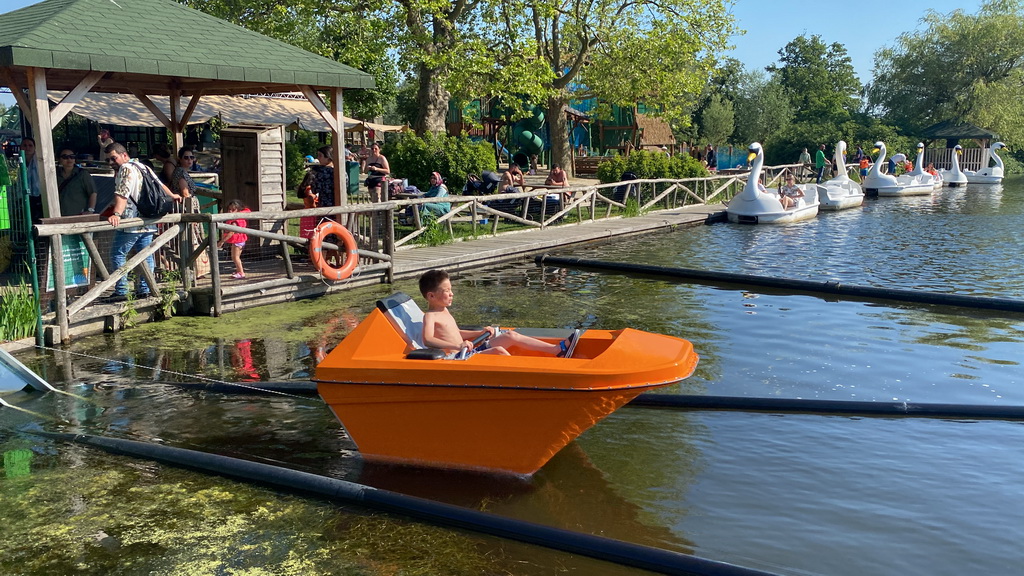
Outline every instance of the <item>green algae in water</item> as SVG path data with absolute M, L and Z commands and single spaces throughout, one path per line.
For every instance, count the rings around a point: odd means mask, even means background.
M 297 575 L 447 575 L 507 573 L 500 559 L 477 549 L 481 540 L 442 528 L 342 507 L 146 462 L 109 456 L 76 445 L 36 454 L 32 475 L 0 478 L 0 521 L 4 554 L 0 556 L 0 572 L 6 575 L 105 574 L 284 576 Z M 25 449 L 17 440 L 4 447 L 8 451 Z

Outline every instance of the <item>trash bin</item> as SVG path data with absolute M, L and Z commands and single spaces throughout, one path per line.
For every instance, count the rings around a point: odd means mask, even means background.
M 347 175 L 347 194 L 352 195 L 357 194 L 359 190 L 360 176 L 360 162 L 346 161 Z

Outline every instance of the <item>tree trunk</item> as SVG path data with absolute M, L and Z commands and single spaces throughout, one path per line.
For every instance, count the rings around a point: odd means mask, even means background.
M 413 129 L 417 135 L 422 137 L 427 133 L 446 133 L 446 121 L 450 94 L 440 82 L 440 72 L 436 69 L 421 65 L 419 71 L 419 83 L 417 97 L 420 109 Z
M 558 164 L 571 176 L 576 176 L 572 160 L 569 137 L 569 129 L 565 110 L 569 101 L 567 95 L 560 94 L 549 99 L 547 104 L 546 119 L 548 124 L 551 146 L 551 165 Z

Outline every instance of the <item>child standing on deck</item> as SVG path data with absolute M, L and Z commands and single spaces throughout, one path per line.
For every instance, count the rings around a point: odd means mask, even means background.
M 559 357 L 570 356 L 580 333 L 577 329 L 569 338 L 557 344 L 553 344 L 512 331 L 500 332 L 494 327 L 487 327 L 482 330 L 461 330 L 448 310 L 453 301 L 453 292 L 448 274 L 442 270 L 432 270 L 423 274 L 419 280 L 419 287 L 428 304 L 428 308 L 423 317 L 423 344 L 428 347 L 443 349 L 451 358 L 464 348 L 473 351 L 472 340 L 489 332 L 491 336 L 489 340 L 476 349 L 477 353 L 511 355 L 505 347 L 517 347 L 540 352 Z
M 228 232 L 223 235 L 221 240 L 218 244 L 218 248 L 222 248 L 226 245 L 230 246 L 230 251 L 231 257 L 236 267 L 236 272 L 232 274 L 232 278 L 237 279 L 243 279 L 246 277 L 241 260 L 241 255 L 248 238 L 247 234 L 239 232 Z M 227 206 L 228 213 L 246 213 L 250 211 L 241 200 L 235 199 L 229 202 Z M 243 228 L 247 228 L 247 221 L 243 218 L 236 219 L 228 220 L 224 223 Z

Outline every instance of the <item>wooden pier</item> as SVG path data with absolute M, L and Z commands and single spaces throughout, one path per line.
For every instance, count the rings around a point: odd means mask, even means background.
M 152 222 L 165 225 L 150 246 L 116 271 L 108 271 L 103 265 L 105 251 L 99 241 L 109 242 L 112 231 L 105 221 L 63 221 L 36 225 L 37 234 L 51 237 L 55 247 L 65 235 L 80 235 L 85 241 L 99 278 L 89 286 L 68 294 L 62 284 L 54 290 L 52 312 L 43 315 L 45 339 L 50 342 L 66 342 L 71 336 L 120 329 L 128 319 L 140 322 L 173 307 L 175 314 L 219 315 L 230 311 L 312 297 L 419 276 L 426 270 L 440 268 L 455 272 L 514 261 L 576 245 L 673 228 L 700 225 L 723 208 L 721 202 L 731 197 L 744 183 L 743 175 L 719 175 L 682 180 L 638 180 L 622 183 L 584 185 L 551 192 L 541 185 L 532 185 L 530 191 L 476 196 L 450 196 L 451 210 L 431 221 L 408 220 L 429 197 L 336 207 L 257 211 L 246 214 L 251 226 L 240 230 L 231 224 L 232 214 L 170 214 Z M 296 236 L 300 219 L 326 217 L 342 222 L 358 240 L 360 264 L 352 276 L 336 282 L 324 280 L 308 260 L 307 239 Z M 133 272 L 144 275 L 151 286 L 167 282 L 159 296 L 125 302 L 107 302 L 102 298 L 118 279 Z M 222 230 L 247 232 L 253 248 L 243 255 L 246 278 L 230 278 L 235 266 L 211 242 Z M 169 260 L 171 280 L 155 280 L 142 260 L 176 239 L 178 248 Z M 195 264 L 205 253 L 209 263 L 202 271 Z M 440 235 L 441 245 L 425 240 Z M 122 222 L 126 227 L 140 222 Z
M 698 225 L 702 225 L 710 214 L 725 209 L 721 204 L 711 205 L 697 205 L 655 212 L 636 217 L 590 221 L 571 226 L 551 227 L 539 230 L 529 230 L 458 242 L 452 244 L 434 247 L 422 247 L 399 251 L 395 254 L 394 271 L 396 277 L 417 276 L 428 269 L 441 268 L 454 271 L 518 260 L 532 255 L 573 245 L 604 240 L 670 228 Z

